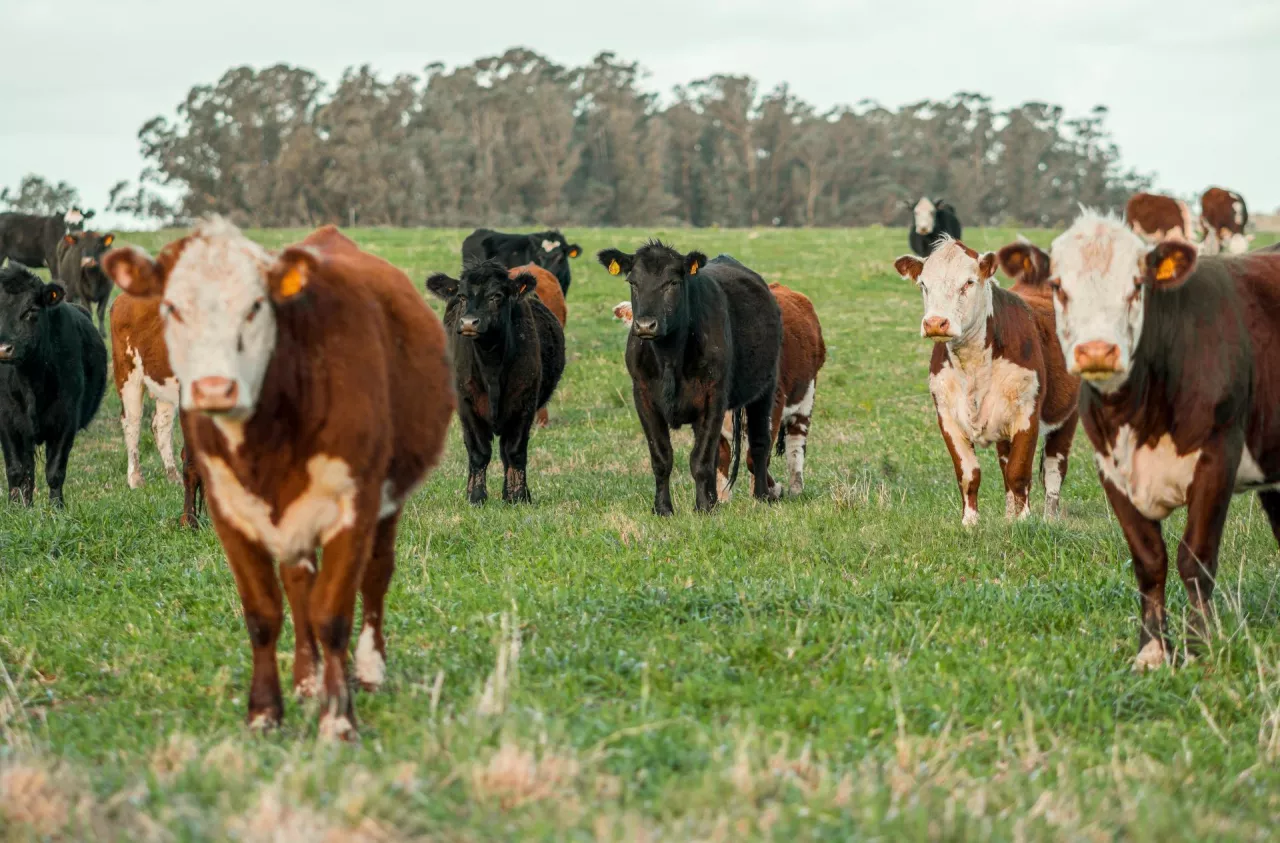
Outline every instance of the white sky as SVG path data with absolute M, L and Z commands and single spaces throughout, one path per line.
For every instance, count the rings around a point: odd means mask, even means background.
M 1192 195 L 1215 183 L 1241 192 L 1255 213 L 1280 208 L 1280 123 L 1275 76 L 1280 60 L 1280 0 L 917 0 L 912 3 L 857 0 L 651 0 L 641 3 L 600 0 L 470 0 L 363 0 L 351 4 L 316 0 L 228 0 L 206 4 L 164 3 L 157 0 L 0 0 L 5 59 L 0 79 L 0 185 L 15 185 L 27 171 L 75 184 L 88 206 L 103 209 L 112 183 L 137 177 L 143 165 L 135 135 L 144 122 L 157 114 L 170 117 L 191 86 L 214 81 L 232 65 L 286 63 L 307 67 L 332 84 L 347 65 L 369 63 L 385 77 L 438 61 L 453 66 L 525 45 L 563 64 L 580 64 L 606 48 L 649 69 L 649 88 L 660 90 L 720 71 L 757 77 L 763 91 L 786 80 L 797 95 L 821 107 L 871 98 L 889 106 L 966 91 L 986 93 L 1001 107 L 1035 99 L 1061 105 L 1074 117 L 1101 103 L 1112 109 L 1108 123 L 1128 166 L 1157 174 L 1157 187 Z

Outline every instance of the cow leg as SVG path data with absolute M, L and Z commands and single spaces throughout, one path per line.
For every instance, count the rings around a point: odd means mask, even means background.
M 673 451 L 670 439 L 670 430 L 664 417 L 633 386 L 633 395 L 637 413 L 646 437 L 651 459 L 651 467 L 655 482 L 654 513 L 661 516 L 672 515 L 673 509 L 670 491 L 670 477 L 673 466 Z
M 75 429 L 73 423 L 58 439 L 52 442 L 46 443 L 46 459 L 45 474 L 50 502 L 57 508 L 64 508 L 63 489 L 69 457 L 75 437 Z
M 358 641 L 355 659 L 355 675 L 365 691 L 374 691 L 385 682 L 386 646 L 383 630 L 385 598 L 394 570 L 395 541 L 400 512 L 396 513 L 379 521 L 370 559 L 361 584 L 362 606 L 362 628 Z
M 1006 491 L 1006 519 L 1024 519 L 1030 515 L 1029 496 L 1035 453 L 1038 440 L 1038 424 L 1034 419 L 1028 429 L 1016 434 L 1011 440 L 997 443 L 997 450 Z
M 105 324 L 105 318 L 107 305 L 109 296 L 97 302 L 96 309 L 98 326 L 100 335 L 105 338 L 107 335 Z
M 358 518 L 355 524 L 332 538 L 323 547 L 322 566 L 312 587 L 309 610 L 312 627 L 323 651 L 323 670 L 320 699 L 321 708 L 319 729 L 321 737 L 332 739 L 346 739 L 355 737 L 355 720 L 353 702 L 347 686 L 347 658 L 353 622 L 355 598 L 369 560 L 372 538 L 376 530 L 376 511 L 372 517 Z
M 700 512 L 711 512 L 719 501 L 717 476 L 720 440 L 726 411 L 721 405 L 711 409 L 696 420 L 693 426 L 694 439 L 689 459 L 690 471 L 695 487 L 695 509 Z
M 772 422 L 773 390 L 769 390 L 769 397 L 746 405 L 745 410 L 749 455 L 752 462 L 751 470 L 754 481 L 753 493 L 757 499 L 767 501 L 776 501 L 780 495 L 780 489 L 769 475 L 769 463 L 774 440 Z
M 531 496 L 528 488 L 526 475 L 527 453 L 532 418 L 527 416 L 518 421 L 500 437 L 500 454 L 504 468 L 503 501 L 509 503 L 532 503 Z
M 282 596 L 271 557 L 262 546 L 248 540 L 237 530 L 214 517 L 214 523 L 232 571 L 242 603 L 242 610 L 253 653 L 253 671 L 246 719 L 250 729 L 263 730 L 278 727 L 283 715 L 283 704 L 276 655 L 276 647 L 283 620 Z
M 1269 520 L 1275 540 L 1280 544 L 1280 490 L 1259 491 L 1258 498 Z
M 295 636 L 295 655 L 293 667 L 293 685 L 295 694 L 306 697 L 314 696 L 317 688 L 316 670 L 320 657 L 319 650 L 309 616 L 310 595 L 316 576 L 316 560 L 314 555 L 291 563 L 281 563 L 279 567 L 280 575 L 289 604 Z
M 0 446 L 3 450 L 10 501 L 30 506 L 33 502 L 34 494 L 34 475 L 35 467 L 34 444 L 22 437 L 14 437 L 7 432 L 0 434 Z
M 468 473 L 467 490 L 470 503 L 474 505 L 483 505 L 487 499 L 487 469 L 491 460 L 493 434 L 487 422 L 470 413 L 461 419 L 463 436 L 468 458 Z
M 1168 564 L 1167 553 L 1161 530 L 1161 523 L 1144 516 L 1136 509 L 1126 496 L 1100 475 L 1105 494 L 1121 526 L 1130 549 L 1133 567 L 1140 595 L 1140 626 L 1139 650 L 1135 663 L 1135 669 L 1144 670 L 1163 666 L 1167 661 L 1169 650 L 1166 635 L 1166 584 Z
M 981 478 L 980 466 L 972 443 L 966 439 L 953 439 L 938 415 L 939 426 L 952 461 L 963 507 L 962 522 L 963 526 L 972 526 L 978 523 L 977 501 Z
M 1204 448 L 1195 470 L 1194 480 L 1187 492 L 1187 523 L 1177 554 L 1178 571 L 1189 598 L 1188 647 L 1194 647 L 1207 641 L 1211 631 L 1212 607 L 1211 600 L 1215 584 L 1220 543 L 1235 482 L 1235 470 L 1239 463 L 1239 448 Z
M 717 448 L 717 498 L 720 503 L 728 502 L 731 498 L 732 491 L 729 482 L 732 466 L 732 413 L 726 413 L 723 420 Z
M 121 421 L 126 445 L 128 486 L 132 489 L 142 488 L 144 481 L 140 467 L 139 443 L 143 412 L 143 376 L 141 367 L 135 367 L 130 372 L 120 390 L 122 409 Z
M 172 482 L 181 482 L 182 478 L 175 463 L 172 437 L 176 408 L 167 402 L 157 401 L 152 423 L 152 432 L 165 469 L 167 478 Z
M 807 447 L 807 441 L 816 389 L 816 381 L 811 381 L 799 405 L 787 408 L 784 431 L 780 435 L 785 436 L 784 451 L 786 456 L 790 493 L 797 496 L 804 491 L 803 473 Z
M 1046 437 L 1041 457 L 1040 472 L 1045 494 L 1044 513 L 1045 520 L 1056 520 L 1060 513 L 1060 491 L 1067 472 L 1068 458 L 1077 426 L 1078 412 L 1072 412 L 1066 421 Z

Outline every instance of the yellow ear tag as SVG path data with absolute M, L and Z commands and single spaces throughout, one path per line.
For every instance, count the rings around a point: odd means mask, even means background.
M 612 260 L 608 267 L 608 272 L 612 275 L 616 275 L 620 274 L 621 269 L 619 264 L 617 260 Z
M 278 290 L 278 295 L 283 299 L 288 299 L 300 293 L 305 284 L 301 270 L 296 266 L 292 266 L 281 279 Z
M 1177 273 L 1178 263 L 1173 257 L 1166 257 L 1161 262 L 1157 270 L 1155 278 L 1159 281 L 1166 281 L 1175 277 Z
M 689 271 L 689 275 L 696 275 L 699 267 L 698 262 L 693 262 Z

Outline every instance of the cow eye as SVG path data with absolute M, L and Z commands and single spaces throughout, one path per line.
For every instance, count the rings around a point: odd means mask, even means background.
M 38 320 L 39 316 L 39 309 L 33 307 L 24 312 L 22 317 L 25 321 L 34 322 Z
M 160 308 L 161 315 L 164 320 L 172 317 L 182 324 L 183 320 L 177 308 L 170 301 L 162 301 Z

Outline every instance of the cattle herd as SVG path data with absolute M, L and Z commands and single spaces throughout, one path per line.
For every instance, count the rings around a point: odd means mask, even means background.
M 385 678 L 384 610 L 402 507 L 441 457 L 450 420 L 457 413 L 467 456 L 466 494 L 471 504 L 484 504 L 494 438 L 502 461 L 504 502 L 532 502 L 528 445 L 565 370 L 570 261 L 583 251 L 556 231 L 512 235 L 480 228 L 464 240 L 460 273 L 429 275 L 425 289 L 445 302 L 443 325 L 404 273 L 328 226 L 279 253 L 269 253 L 223 219 L 208 218 L 154 256 L 82 227 L 87 213 L 49 216 L 0 215 L 0 367 L 0 434 L 11 501 L 31 505 L 35 494 L 35 449 L 45 445 L 48 496 L 59 507 L 73 439 L 97 413 L 108 373 L 102 318 L 112 285 L 122 290 L 110 312 L 111 367 L 120 400 L 130 488 L 142 485 L 139 443 L 145 396 L 155 401 L 152 430 L 168 477 L 185 485 L 183 523 L 196 526 L 203 499 L 234 575 L 254 658 L 247 720 L 255 729 L 280 723 L 284 704 L 275 651 L 287 598 L 295 629 L 294 691 L 320 698 L 320 733 L 338 739 L 356 734 L 347 665 L 357 592 L 364 601 L 352 672 L 361 688 L 376 689 Z M 1141 598 L 1137 667 L 1164 665 L 1174 654 L 1165 617 L 1166 551 L 1160 524 L 1176 508 L 1189 510 L 1176 566 L 1191 600 L 1190 648 L 1207 636 L 1220 539 L 1232 493 L 1255 490 L 1280 541 L 1280 349 L 1280 249 L 1248 251 L 1247 212 L 1240 195 L 1216 188 L 1205 193 L 1198 225 L 1183 202 L 1146 193 L 1132 197 L 1124 221 L 1085 210 L 1046 252 L 1023 239 L 982 255 L 964 244 L 957 210 L 940 199 L 922 199 L 913 209 L 908 254 L 892 267 L 922 292 L 921 336 L 935 344 L 927 378 L 942 439 L 954 465 L 964 526 L 978 522 L 979 448 L 994 445 L 1005 484 L 1007 519 L 1028 518 L 1037 449 L 1046 518 L 1056 517 L 1078 420 L 1095 449 L 1099 481 L 1130 546 Z M 743 436 L 753 495 L 766 502 L 802 493 L 807 442 L 826 346 L 812 301 L 725 254 L 712 258 L 651 239 L 632 252 L 602 248 L 598 262 L 629 285 L 631 297 L 613 309 L 628 328 L 625 362 L 651 461 L 656 515 L 672 515 L 673 429 L 690 425 L 696 510 L 707 512 L 729 497 L 740 469 Z M 172 451 L 175 417 L 185 434 L 181 466 Z M 774 454 L 785 459 L 785 484 L 769 473 Z M 30 266 L 48 266 L 53 282 L 40 281 Z

